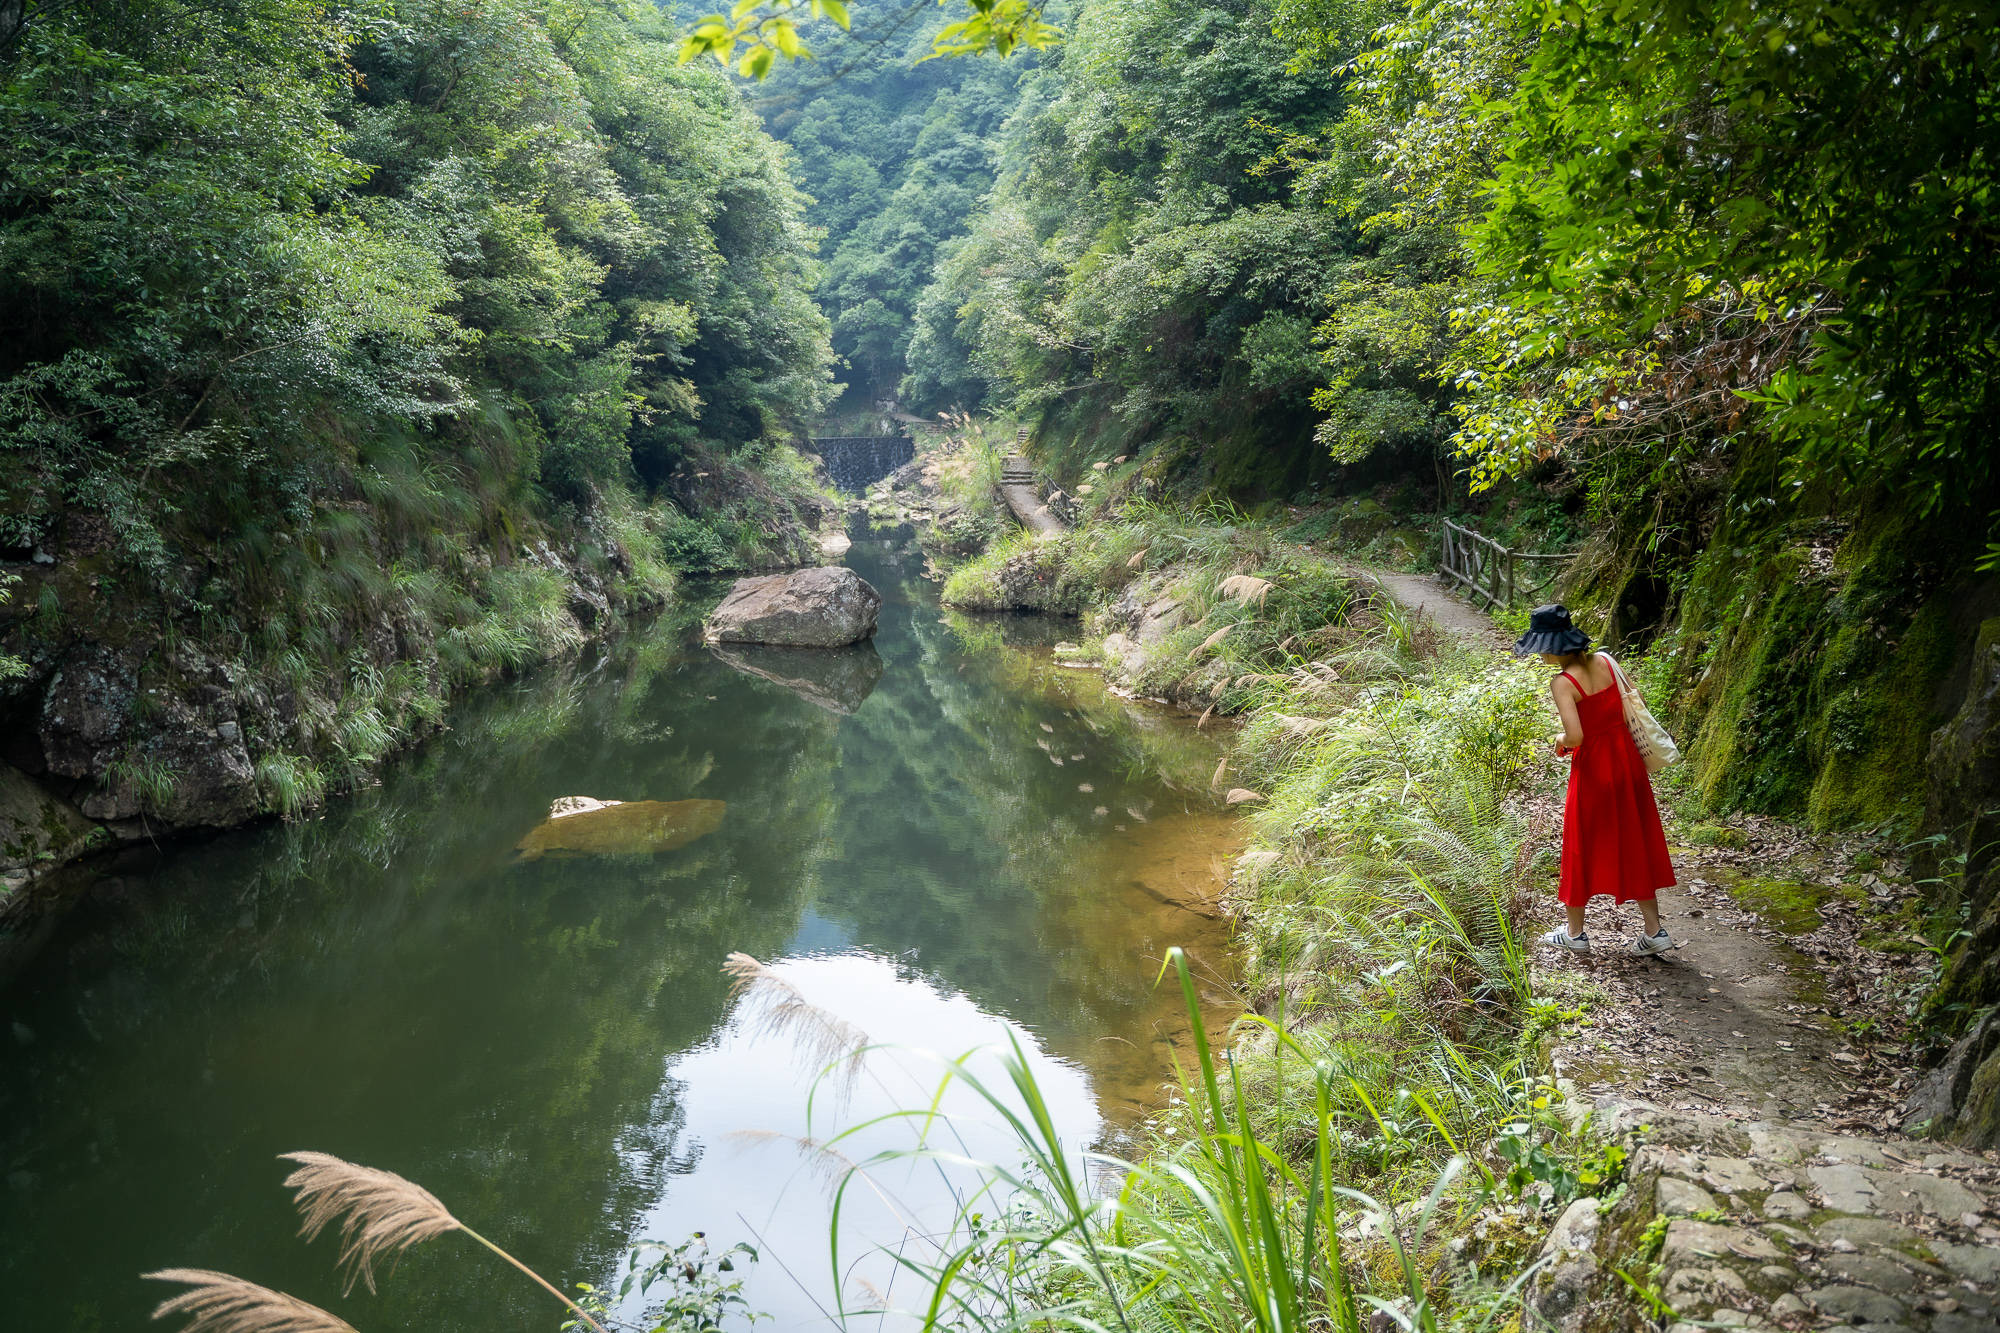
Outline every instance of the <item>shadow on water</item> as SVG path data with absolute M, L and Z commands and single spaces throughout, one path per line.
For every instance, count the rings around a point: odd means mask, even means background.
M 1150 1103 L 1182 1026 L 1153 979 L 1166 946 L 1188 944 L 1210 969 L 1225 966 L 1214 899 L 1235 835 L 1206 788 L 1217 747 L 1188 726 L 1112 699 L 1094 677 L 1053 667 L 1034 622 L 968 622 L 942 613 L 903 538 L 861 538 L 848 558 L 886 597 L 874 646 L 810 661 L 701 647 L 688 616 L 654 625 L 603 654 L 466 701 L 446 733 L 317 822 L 249 830 L 176 852 L 146 871 L 108 872 L 5 993 L 0 1069 L 0 1282 L 16 1327 L 133 1329 L 156 1295 L 135 1274 L 170 1264 L 222 1268 L 329 1306 L 361 1328 L 553 1329 L 556 1312 L 449 1240 L 412 1253 L 376 1296 L 340 1297 L 331 1243 L 297 1243 L 275 1154 L 314 1147 L 406 1173 L 558 1281 L 604 1280 L 632 1240 L 705 1229 L 729 1241 L 753 1227 L 813 1285 L 825 1284 L 824 1199 L 790 1154 L 747 1146 L 742 1130 L 800 1135 L 812 1070 L 737 1013 L 719 962 L 734 949 L 755 955 L 876 1040 L 954 1052 L 1019 1034 L 1079 1142 L 1114 1134 Z M 567 795 L 657 805 L 643 853 L 524 856 L 517 850 Z M 814 1322 L 814 1300 L 768 1262 L 756 1270 L 752 1296 L 787 1328 Z M 891 1060 L 848 1112 L 909 1100 L 931 1076 Z

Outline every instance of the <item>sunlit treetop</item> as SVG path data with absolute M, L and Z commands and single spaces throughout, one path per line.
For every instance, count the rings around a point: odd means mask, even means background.
M 851 21 L 843 0 L 740 0 L 727 14 L 714 13 L 696 22 L 685 36 L 679 56 L 683 64 L 707 54 L 744 77 L 762 80 L 780 59 L 812 59 L 812 51 L 799 30 L 799 21 L 824 18 L 847 30 Z M 965 0 L 969 16 L 942 28 L 934 39 L 932 53 L 924 59 L 990 53 L 1005 57 L 1018 48 L 1046 49 L 1062 38 L 1060 30 L 1043 21 L 1041 5 L 1030 0 Z

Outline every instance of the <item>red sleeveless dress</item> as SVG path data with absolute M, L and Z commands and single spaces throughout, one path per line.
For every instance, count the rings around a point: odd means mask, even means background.
M 1620 903 L 1654 898 L 1657 890 L 1676 882 L 1647 769 L 1629 733 L 1615 670 L 1611 684 L 1590 695 L 1568 671 L 1562 673 L 1579 692 L 1578 709 L 1584 740 L 1572 755 L 1565 810 L 1558 899 L 1567 905 L 1584 905 L 1591 896 L 1610 894 Z

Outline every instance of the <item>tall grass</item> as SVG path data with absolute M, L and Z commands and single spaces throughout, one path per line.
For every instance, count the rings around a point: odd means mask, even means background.
M 1236 751 L 1239 776 L 1269 794 L 1252 819 L 1253 847 L 1238 878 L 1239 936 L 1265 1005 L 1283 1004 L 1303 1043 L 1348 1072 L 1354 1091 L 1378 1111 L 1401 1089 L 1421 1089 L 1434 1116 L 1422 1117 L 1413 1133 L 1476 1136 L 1519 1112 L 1519 1090 L 1539 1073 L 1520 1033 L 1552 1003 L 1539 995 L 1528 964 L 1525 924 L 1551 839 L 1531 822 L 1523 797 L 1539 769 L 1548 720 L 1537 677 L 1510 662 L 1435 641 L 1414 641 L 1386 627 L 1319 661 L 1264 681 Z M 1408 1153 L 1381 1155 L 1376 1143 L 1377 1169 Z
M 1006 1127 L 1016 1161 L 985 1163 L 938 1242 L 927 1251 L 898 1250 L 895 1262 L 922 1281 L 927 1297 L 909 1313 L 927 1330 L 1056 1328 L 1129 1333 L 1359 1333 L 1384 1321 L 1416 1333 L 1439 1328 L 1439 1304 L 1427 1278 L 1437 1221 L 1478 1201 L 1482 1187 L 1460 1188 L 1466 1161 L 1451 1157 L 1409 1207 L 1353 1189 L 1341 1175 L 1341 1076 L 1271 1021 L 1255 1020 L 1273 1043 L 1274 1059 L 1301 1074 L 1311 1106 L 1304 1145 L 1282 1145 L 1259 1130 L 1237 1062 L 1211 1046 L 1186 958 L 1176 950 L 1169 956 L 1191 1024 L 1194 1067 L 1181 1071 L 1186 1135 L 1140 1162 L 1078 1151 L 1064 1142 L 1017 1038 L 1002 1060 L 1004 1081 L 992 1081 L 967 1058 L 948 1062 L 944 1081 L 970 1088 L 983 1112 Z M 945 1100 L 941 1086 L 924 1109 L 908 1113 L 919 1132 L 914 1146 L 882 1153 L 850 1169 L 836 1196 L 833 1263 L 839 1272 L 838 1200 L 876 1167 L 911 1158 L 958 1161 L 936 1108 Z M 1524 1271 L 1497 1295 L 1488 1292 L 1454 1327 L 1478 1333 L 1506 1314 L 1508 1302 L 1532 1274 Z M 1115 1194 L 1096 1187 L 1110 1178 L 1120 1182 Z
M 620 590 L 629 598 L 642 604 L 657 605 L 670 601 L 676 586 L 676 577 L 671 557 L 660 535 L 648 520 L 652 516 L 621 495 L 604 504 L 603 523 L 623 553 L 626 570 L 620 581 Z
M 275 751 L 262 756 L 255 765 L 254 780 L 264 809 L 288 820 L 299 818 L 317 807 L 326 796 L 327 779 L 317 765 L 300 755 Z

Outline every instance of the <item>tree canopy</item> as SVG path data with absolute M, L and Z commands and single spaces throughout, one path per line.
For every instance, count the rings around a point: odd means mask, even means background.
M 0 169 L 0 421 L 12 545 L 68 503 L 108 512 L 128 552 L 160 566 L 176 522 L 213 526 L 219 511 L 307 508 L 349 469 L 356 437 L 414 430 L 443 464 L 495 469 L 559 501 L 662 472 L 682 444 L 701 436 L 729 446 L 797 429 L 830 395 L 828 324 L 812 304 L 813 242 L 782 156 L 720 75 L 678 67 L 676 34 L 648 5 L 554 0 L 329 8 L 296 0 L 128 3 L 27 4 L 0 47 L 0 122 L 12 147 Z

